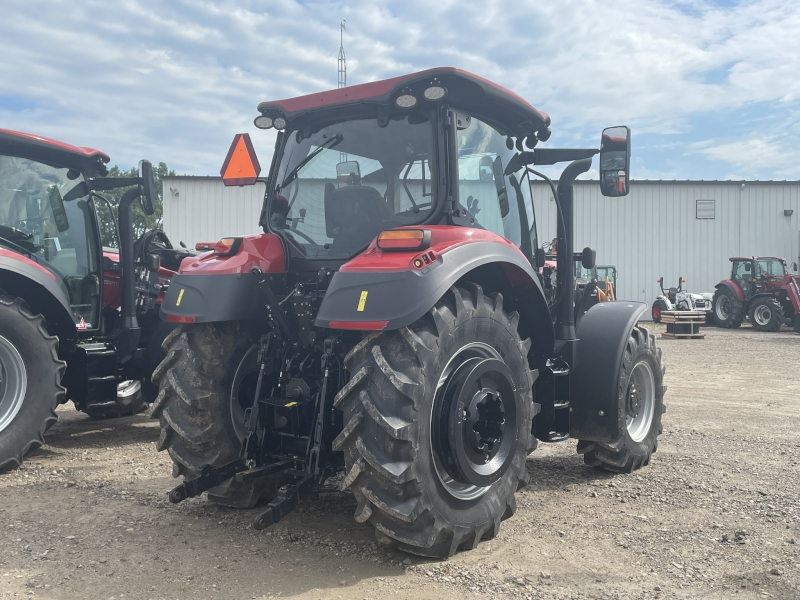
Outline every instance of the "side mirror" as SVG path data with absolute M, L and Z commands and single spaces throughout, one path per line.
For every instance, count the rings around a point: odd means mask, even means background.
M 744 269 L 746 272 L 750 272 L 751 270 L 751 265 L 748 263 L 747 262 L 744 266 Z
M 157 254 L 149 254 L 147 261 L 147 270 L 154 273 L 158 271 L 161 265 L 161 257 Z
M 796 262 L 792 262 L 790 267 L 793 272 L 797 272 L 798 270 L 798 265 Z
M 336 164 L 336 169 L 337 179 L 340 184 L 355 186 L 361 185 L 361 181 L 360 164 L 356 161 L 347 161 Z
M 627 126 L 615 126 L 606 129 L 602 132 L 600 154 L 600 182 L 602 195 L 609 197 L 618 197 L 628 195 L 628 190 L 630 167 L 631 141 L 630 130 Z
M 581 262 L 584 269 L 590 270 L 594 268 L 596 263 L 596 251 L 588 247 L 583 249 L 581 256 Z
M 143 211 L 147 215 L 152 215 L 155 211 L 155 189 L 154 174 L 152 165 L 148 160 L 143 160 L 139 162 L 140 194 L 140 200 Z

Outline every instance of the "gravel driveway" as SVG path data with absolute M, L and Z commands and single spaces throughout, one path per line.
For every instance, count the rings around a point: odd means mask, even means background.
M 541 446 L 527 461 L 532 484 L 517 494 L 518 514 L 503 524 L 499 537 L 443 562 L 427 561 L 386 550 L 376 544 L 370 528 L 352 521 L 355 504 L 349 495 L 331 491 L 305 501 L 297 512 L 264 533 L 249 528 L 255 512 L 223 509 L 196 498 L 175 506 L 168 504 L 165 493 L 175 485 L 168 456 L 154 452 L 158 426 L 143 416 L 98 422 L 65 407 L 44 448 L 29 456 L 22 469 L 0 475 L 0 598 L 331 598 L 610 598 L 761 598 L 800 599 L 800 336 L 787 330 L 771 335 L 745 327 L 736 331 L 706 329 L 706 340 L 657 340 L 664 350 L 668 407 L 658 451 L 648 468 L 631 475 L 611 475 L 584 467 L 573 442 Z

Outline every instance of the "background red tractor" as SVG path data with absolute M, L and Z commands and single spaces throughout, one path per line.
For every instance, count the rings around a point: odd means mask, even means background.
M 279 521 L 319 485 L 335 475 L 356 498 L 355 520 L 372 524 L 379 541 L 419 555 L 445 557 L 497 535 L 501 521 L 515 514 L 515 492 L 527 483 L 526 457 L 539 443 L 575 439 L 587 465 L 626 473 L 648 464 L 661 431 L 664 386 L 660 349 L 638 322 L 647 305 L 631 302 L 604 302 L 590 307 L 577 323 L 574 309 L 573 182 L 600 153 L 601 188 L 608 197 L 628 194 L 631 131 L 625 126 L 604 130 L 600 148 L 536 149 L 550 137 L 550 118 L 513 93 L 473 74 L 450 68 L 440 69 L 259 105 L 255 126 L 279 130 L 260 221 L 263 234 L 221 240 L 212 251 L 183 262 L 162 304 L 162 315 L 180 326 L 163 342 L 168 355 L 153 375 L 161 388 L 151 413 L 161 421 L 160 449 L 168 451 L 183 482 L 169 493 L 173 503 L 208 491 L 210 501 L 250 507 L 263 497 L 271 501 L 253 522 L 258 530 Z M 553 320 L 538 271 L 546 258 L 538 243 L 529 181 L 530 165 L 550 165 L 569 162 L 551 191 L 561 212 Z M 247 135 L 236 138 L 222 172 L 227 184 L 255 184 L 259 173 Z
M 718 283 L 713 298 L 713 315 L 718 326 L 726 328 L 738 327 L 747 316 L 755 329 L 762 331 L 778 331 L 783 324 L 793 325 L 795 330 L 800 332 L 800 277 L 787 272 L 787 266 L 784 259 L 776 257 L 730 257 L 732 265 L 731 278 Z
M 148 375 L 164 356 L 159 344 L 174 325 L 162 322 L 158 315 L 159 298 L 186 252 L 172 249 L 162 231 L 149 231 L 134 244 L 131 216 L 132 203 L 140 198 L 145 213 L 152 214 L 154 197 L 152 168 L 146 160 L 140 163 L 139 178 L 105 178 L 109 157 L 101 152 L 19 132 L 0 130 L 0 469 L 19 466 L 25 454 L 43 443 L 43 434 L 56 420 L 55 407 L 69 400 L 92 417 L 113 417 L 140 411 L 156 396 Z M 120 249 L 102 248 L 95 203 L 103 200 L 97 191 L 128 187 L 120 202 L 118 234 Z

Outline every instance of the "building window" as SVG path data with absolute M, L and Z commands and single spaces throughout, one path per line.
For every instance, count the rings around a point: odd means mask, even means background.
M 696 200 L 696 219 L 715 219 L 715 200 Z

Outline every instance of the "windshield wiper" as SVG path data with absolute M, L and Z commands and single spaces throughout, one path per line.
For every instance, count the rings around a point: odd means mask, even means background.
M 296 178 L 299 171 L 303 167 L 321 152 L 324 148 L 332 148 L 343 140 L 343 136 L 340 134 L 336 134 L 318 147 L 301 161 L 286 177 L 280 185 L 276 189 L 276 193 L 283 189 Z

